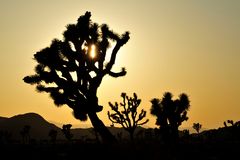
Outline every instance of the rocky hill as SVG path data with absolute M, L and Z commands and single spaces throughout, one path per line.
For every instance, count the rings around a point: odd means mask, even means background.
M 25 125 L 29 125 L 31 127 L 30 130 L 30 137 L 34 139 L 45 139 L 49 138 L 48 135 L 48 134 L 51 128 L 59 132 L 61 132 L 60 128 L 56 127 L 54 124 L 47 122 L 44 118 L 39 115 L 35 113 L 25 113 L 27 114 L 22 114 L 14 116 L 9 118 L 1 117 L 0 120 L 0 130 L 2 131 L 6 131 L 11 134 L 11 138 L 16 139 L 18 140 L 22 138 L 20 133 Z
M 49 131 L 52 129 L 57 131 L 58 132 L 57 137 L 57 139 L 65 139 L 65 138 L 60 128 L 55 125 L 56 124 L 50 123 L 41 116 L 39 114 L 33 113 L 27 113 L 25 114 L 21 114 L 8 118 L 4 117 L 0 117 L 0 131 L 10 133 L 11 137 L 11 139 L 17 140 L 21 140 L 22 138 L 21 134 L 20 133 L 23 129 L 25 125 L 29 125 L 31 127 L 29 132 L 31 139 L 40 140 L 47 140 L 51 138 L 48 135 Z M 93 129 L 94 128 L 75 128 L 70 130 L 73 135 L 73 139 L 96 139 L 96 135 Z M 121 128 L 109 127 L 110 131 L 115 135 L 122 133 L 122 137 L 124 137 L 128 136 L 126 132 Z

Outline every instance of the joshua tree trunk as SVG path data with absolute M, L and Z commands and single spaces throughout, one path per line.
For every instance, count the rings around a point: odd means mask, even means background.
M 94 84 L 90 86 L 89 93 L 90 93 L 88 97 L 89 101 L 88 107 L 91 108 L 89 112 L 88 111 L 88 116 L 91 122 L 93 127 L 97 133 L 99 133 L 104 143 L 113 143 L 117 142 L 117 140 L 111 133 L 101 120 L 99 118 L 96 113 L 100 111 L 95 111 L 99 109 L 98 101 L 97 94 L 97 90 L 102 80 L 102 78 L 101 76 L 98 80 L 97 78 Z M 96 105 L 97 107 L 98 109 L 96 109 Z M 102 108 L 100 109 L 101 111 L 102 109 Z
M 104 142 L 109 143 L 113 143 L 117 142 L 116 138 L 114 137 L 104 124 L 98 117 L 96 113 L 89 113 L 88 115 L 92 124 L 95 129 L 100 135 L 103 141 Z
M 178 143 L 179 139 L 179 134 L 178 127 L 177 126 L 173 126 L 172 129 L 172 134 L 171 132 L 172 136 L 173 140 L 172 138 L 173 142 L 174 143 Z
M 134 139 L 134 131 L 130 131 L 129 133 L 130 135 L 130 139 L 133 143 Z

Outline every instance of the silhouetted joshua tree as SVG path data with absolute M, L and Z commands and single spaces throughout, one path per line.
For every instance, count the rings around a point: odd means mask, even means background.
M 123 103 L 119 103 L 115 102 L 115 104 L 112 104 L 110 101 L 109 104 L 114 113 L 110 113 L 108 110 L 108 117 L 111 122 L 114 123 L 120 124 L 129 134 L 130 135 L 130 139 L 133 140 L 133 138 L 134 132 L 137 127 L 147 123 L 149 121 L 148 119 L 144 120 L 143 120 L 146 116 L 146 111 L 145 111 L 142 109 L 140 114 L 137 115 L 137 109 L 139 106 L 141 102 L 141 99 L 138 99 L 138 98 L 135 92 L 133 95 L 133 97 L 129 97 L 125 94 L 127 93 L 122 93 L 121 96 L 123 100 Z
M 72 125 L 71 124 L 67 124 L 62 126 L 62 131 L 64 135 L 67 140 L 71 141 L 71 140 L 73 136 L 73 133 L 72 135 L 70 128 L 71 130 Z
M 193 123 L 193 127 L 192 125 L 193 129 L 195 129 L 198 134 L 199 134 L 200 131 L 202 127 L 203 126 L 199 123 Z
M 0 130 L 0 145 L 6 143 L 10 143 L 12 135 L 9 131 L 6 131 Z
M 236 137 L 239 141 L 240 139 L 240 135 L 239 137 L 240 133 L 240 121 L 233 122 L 235 121 L 231 120 L 226 120 L 228 121 L 224 121 L 224 125 L 227 130 L 231 133 L 231 138 L 235 139 Z M 229 124 L 231 125 L 228 125 Z
M 232 120 L 226 120 L 228 121 L 224 121 L 224 126 L 226 127 L 230 127 L 226 124 L 231 124 L 231 126 L 238 127 L 240 127 L 240 121 L 235 122 Z
M 224 126 L 227 127 L 229 126 L 226 124 L 231 124 L 231 126 L 234 126 L 234 121 L 232 120 L 227 120 L 227 122 L 224 121 Z
M 184 121 L 188 121 L 187 112 L 188 111 L 190 106 L 190 102 L 188 96 L 184 93 L 179 95 L 179 99 L 174 100 L 172 99 L 173 95 L 169 92 L 165 92 L 163 96 L 162 100 L 155 98 L 151 100 L 152 105 L 151 108 L 151 114 L 157 117 L 156 124 L 156 125 L 160 126 L 160 130 L 162 134 L 164 140 L 168 142 L 173 139 L 173 143 L 177 141 L 179 137 L 178 128 L 182 123 Z
M 20 133 L 22 137 L 23 143 L 28 143 L 30 140 L 30 132 L 31 126 L 29 125 L 24 125 L 22 131 L 21 129 Z
M 93 23 L 90 18 L 92 13 L 86 11 L 85 15 L 79 17 L 77 24 L 69 24 L 63 34 L 64 38 L 63 40 L 54 39 L 49 47 L 47 47 L 34 54 L 34 60 L 38 63 L 35 69 L 35 75 L 26 76 L 23 80 L 27 83 L 36 85 L 37 91 L 49 93 L 54 102 L 57 106 L 68 105 L 73 111 L 75 118 L 84 121 L 89 117 L 93 126 L 105 142 L 113 142 L 116 140 L 104 124 L 98 117 L 97 112 L 102 111 L 103 107 L 98 104 L 97 91 L 105 75 L 109 75 L 116 78 L 126 75 L 126 71 L 124 67 L 120 72 L 113 72 L 112 68 L 115 63 L 117 54 L 121 47 L 129 41 L 129 32 L 126 32 L 120 36 L 112 31 L 106 24 L 100 26 L 96 23 Z M 107 51 L 112 43 L 114 44 L 109 61 L 106 58 Z
M 48 136 L 51 138 L 51 142 L 55 144 L 57 136 L 57 131 L 53 129 L 52 128 L 49 132 Z

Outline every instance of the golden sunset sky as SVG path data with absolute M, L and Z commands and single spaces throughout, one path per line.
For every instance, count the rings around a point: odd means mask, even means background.
M 217 128 L 223 126 L 223 121 L 229 119 L 240 120 L 240 7 L 240 1 L 235 0 L 153 0 L 48 0 L 0 0 L 0 75 L 0 116 L 7 117 L 29 112 L 34 112 L 43 116 L 46 120 L 63 123 L 79 124 L 83 127 L 91 123 L 88 121 L 83 123 L 75 120 L 70 109 L 66 106 L 57 109 L 52 100 L 46 93 L 36 93 L 35 87 L 23 82 L 23 77 L 34 73 L 35 62 L 32 57 L 36 52 L 50 45 L 52 39 L 56 38 L 63 39 L 62 34 L 67 24 L 77 22 L 77 18 L 89 10 L 92 14 L 92 21 L 101 24 L 106 23 L 116 32 L 120 34 L 130 30 L 130 39 L 126 45 L 121 48 L 117 56 L 117 64 L 113 67 L 117 71 L 123 67 L 127 68 L 127 76 L 120 78 L 105 77 L 98 91 L 99 103 L 105 107 L 99 115 L 106 125 L 112 124 L 107 118 L 108 102 L 121 101 L 120 95 L 122 91 L 131 96 L 135 91 L 142 100 L 140 107 L 145 109 L 149 113 L 152 98 L 161 98 L 164 92 L 169 91 L 175 95 L 174 100 L 181 92 L 188 93 L 191 103 L 191 107 L 188 113 L 189 120 L 183 123 L 183 127 L 192 126 L 193 123 L 198 122 L 202 124 L 204 128 Z M 148 113 L 147 117 L 151 120 L 145 125 L 149 127 L 156 127 L 155 118 Z

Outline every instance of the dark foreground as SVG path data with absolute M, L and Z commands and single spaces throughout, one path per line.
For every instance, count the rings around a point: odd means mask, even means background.
M 215 160 L 222 159 L 231 160 L 240 159 L 240 142 L 230 142 L 192 143 L 181 143 L 177 145 L 167 145 L 155 143 L 150 143 L 136 142 L 134 143 L 117 144 L 111 145 L 104 144 L 84 143 L 74 143 L 50 144 L 7 144 L 1 145 L 0 149 L 1 153 L 1 160 L 3 156 L 3 159 L 24 159 L 22 160 L 31 159 L 37 159 L 41 160 L 50 159 L 56 160 L 79 159 L 86 159 L 117 160 L 143 160 L 159 160 L 163 159 L 176 160 Z

